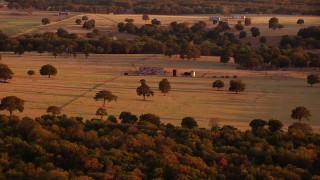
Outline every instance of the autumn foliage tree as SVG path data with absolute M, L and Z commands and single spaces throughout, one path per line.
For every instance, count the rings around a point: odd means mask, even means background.
M 62 114 L 61 113 L 61 108 L 57 106 L 50 106 L 48 107 L 46 112 L 54 116 Z

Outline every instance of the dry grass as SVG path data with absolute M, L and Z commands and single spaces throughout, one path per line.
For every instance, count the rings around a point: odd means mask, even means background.
M 49 105 L 65 106 L 69 101 L 73 101 L 62 110 L 69 116 L 82 116 L 86 118 L 93 118 L 96 110 L 103 102 L 95 102 L 93 98 L 96 92 L 103 89 L 108 89 L 119 97 L 118 101 L 107 104 L 108 114 L 117 116 L 123 111 L 129 111 L 135 114 L 152 113 L 159 115 L 164 123 L 171 123 L 179 125 L 183 117 L 190 116 L 195 117 L 201 127 L 207 127 L 210 118 L 221 118 L 220 125 L 229 124 L 241 129 L 247 129 L 250 121 L 255 118 L 268 119 L 272 118 L 282 120 L 288 126 L 294 122 L 290 118 L 291 110 L 298 106 L 306 106 L 311 112 L 312 116 L 309 122 L 317 132 L 320 132 L 319 112 L 320 102 L 320 86 L 312 88 L 306 84 L 305 78 L 309 71 L 282 71 L 264 72 L 240 70 L 235 69 L 236 65 L 232 64 L 224 65 L 218 62 L 218 57 L 203 57 L 196 62 L 181 61 L 177 58 L 168 59 L 160 55 L 90 55 L 89 59 L 85 59 L 85 55 L 80 55 L 75 59 L 68 56 L 55 57 L 44 55 L 33 54 L 20 57 L 10 54 L 3 54 L 2 62 L 8 64 L 16 74 L 11 83 L 1 84 L 0 97 L 15 95 L 26 101 L 24 113 L 14 113 L 20 116 L 28 116 L 35 117 L 45 113 L 46 109 Z M 164 97 L 157 89 L 158 83 L 163 77 L 157 76 L 122 76 L 123 72 L 133 70 L 132 61 L 138 66 L 164 66 L 170 71 L 177 68 L 179 72 L 196 70 L 198 78 L 180 77 L 167 77 L 172 84 L 172 91 Z M 211 87 L 214 80 L 213 75 L 238 75 L 247 85 L 246 91 L 237 95 L 227 91 L 229 79 L 223 79 L 227 87 L 224 88 L 219 92 Z M 37 74 L 41 66 L 48 63 L 58 67 L 58 75 L 50 79 L 39 75 L 29 78 L 26 72 L 31 69 L 35 70 Z M 144 78 L 155 92 L 155 96 L 143 102 L 141 97 L 136 95 L 135 90 L 139 84 L 139 80 Z M 203 74 L 207 74 L 204 78 L 199 78 Z M 288 75 L 296 78 L 287 78 Z M 270 77 L 265 77 L 266 72 Z M 93 86 L 98 88 L 92 90 Z

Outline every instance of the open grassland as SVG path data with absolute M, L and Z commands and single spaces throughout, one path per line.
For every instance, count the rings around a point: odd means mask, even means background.
M 0 10 L 0 30 L 5 33 L 9 35 L 22 35 L 19 33 L 24 33 L 33 32 L 37 27 L 41 26 L 41 20 L 46 17 L 50 19 L 52 24 L 53 25 L 57 24 L 62 23 L 64 19 L 66 19 L 75 15 L 77 13 L 71 13 L 71 15 L 65 16 L 55 16 L 56 12 L 52 12 L 36 11 L 31 14 L 29 14 L 23 11 L 3 9 L 5 8 L 1 9 Z
M 281 120 L 287 126 L 295 122 L 290 118 L 291 110 L 298 106 L 306 106 L 311 112 L 312 116 L 309 122 L 316 131 L 320 133 L 320 110 L 320 86 L 310 88 L 306 82 L 305 76 L 311 72 L 303 71 L 277 71 L 269 72 L 240 70 L 236 69 L 237 65 L 231 63 L 226 65 L 219 63 L 217 57 L 203 57 L 196 61 L 182 61 L 177 58 L 168 59 L 160 55 L 91 55 L 87 60 L 83 54 L 76 57 L 62 56 L 55 58 L 51 56 L 32 53 L 19 57 L 12 54 L 3 54 L 2 63 L 8 64 L 15 73 L 13 80 L 9 83 L 0 85 L 0 98 L 5 96 L 14 95 L 26 100 L 24 113 L 15 112 L 16 115 L 36 117 L 45 113 L 47 106 L 54 105 L 63 107 L 63 112 L 69 116 L 81 116 L 87 118 L 94 118 L 96 110 L 101 106 L 103 102 L 95 102 L 93 98 L 96 92 L 104 89 L 108 89 L 119 97 L 118 102 L 112 102 L 106 105 L 109 115 L 117 116 L 123 111 L 129 111 L 137 115 L 144 113 L 153 113 L 161 116 L 161 122 L 179 125 L 183 117 L 190 116 L 195 118 L 201 127 L 208 127 L 209 119 L 214 118 L 220 119 L 220 125 L 229 124 L 241 129 L 247 129 L 250 121 L 256 118 L 268 120 L 272 118 Z M 167 77 L 171 83 L 172 91 L 165 96 L 157 90 L 158 82 L 164 77 L 158 76 L 122 76 L 123 72 L 132 71 L 140 66 L 159 66 L 164 67 L 169 71 L 177 68 L 179 73 L 186 71 L 195 70 L 197 74 L 197 78 L 185 77 Z M 246 91 L 236 95 L 228 91 L 229 79 L 222 79 L 225 83 L 226 87 L 219 92 L 211 87 L 214 80 L 218 79 L 211 76 L 238 75 L 247 85 Z M 139 84 L 139 79 L 146 79 L 148 84 L 155 92 L 155 96 L 149 98 L 144 102 L 141 97 L 137 96 L 135 91 Z M 41 66 L 49 63 L 57 67 L 58 75 L 51 78 L 40 76 L 38 72 Z M 31 69 L 35 70 L 37 74 L 30 78 L 26 72 Z M 1 113 L 8 113 L 3 111 Z

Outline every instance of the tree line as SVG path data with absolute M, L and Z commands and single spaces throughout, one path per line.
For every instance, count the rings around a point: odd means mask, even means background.
M 66 53 L 75 57 L 80 53 L 84 54 L 87 58 L 90 53 L 103 54 L 163 54 L 169 58 L 175 55 L 179 55 L 182 60 L 195 60 L 201 56 L 221 56 L 221 62 L 226 63 L 233 57 L 235 62 L 246 68 L 260 69 L 264 69 L 268 67 L 278 67 L 282 68 L 291 67 L 311 67 L 318 68 L 320 64 L 319 54 L 304 51 L 301 47 L 318 47 L 318 27 L 304 28 L 300 30 L 297 37 L 284 36 L 281 41 L 279 46 L 268 46 L 263 44 L 257 48 L 250 47 L 250 44 L 242 44 L 235 34 L 227 31 L 230 28 L 227 23 L 220 23 L 213 29 L 208 29 L 206 23 L 201 21 L 191 26 L 185 23 L 171 22 L 169 30 L 164 30 L 160 28 L 155 24 L 146 24 L 138 28 L 132 21 L 125 23 L 122 22 L 117 25 L 120 32 L 125 32 L 139 35 L 138 39 L 130 41 L 112 40 L 110 37 L 104 36 L 97 39 L 87 39 L 79 38 L 77 34 L 69 32 L 62 28 L 59 28 L 56 33 L 50 32 L 46 32 L 42 34 L 25 35 L 15 38 L 11 38 L 0 32 L 0 51 L 12 51 L 19 55 L 32 51 L 37 51 L 40 55 L 46 51 L 56 57 L 60 54 Z M 99 30 L 94 29 L 90 36 L 99 35 Z M 94 22 L 94 20 L 90 20 L 83 23 Z M 239 37 L 243 34 L 241 30 Z M 242 26 L 240 21 L 238 26 Z M 245 27 L 238 28 L 240 30 Z M 259 41 L 263 41 L 262 37 Z
M 190 1 L 186 2 L 169 0 L 165 2 L 155 1 L 149 1 L 145 0 L 141 1 L 136 0 L 132 1 L 126 1 L 106 0 L 102 1 L 94 0 L 84 0 L 80 1 L 76 0 L 61 1 L 43 0 L 45 1 L 35 0 L 5 0 L 8 4 L 8 8 L 25 9 L 35 8 L 42 10 L 65 11 L 71 11 L 95 13 L 116 13 L 121 14 L 132 11 L 137 14 L 145 14 L 143 13 L 152 14 L 222 14 L 226 15 L 231 13 L 236 14 L 241 14 L 248 13 L 257 14 L 261 13 L 266 14 L 294 14 L 319 15 L 319 2 L 310 0 L 304 0 L 302 6 L 302 2 L 291 0 L 280 3 L 276 1 L 265 1 L 251 0 L 246 2 L 229 0 L 225 1 L 220 0 L 216 0 L 208 2 L 203 0 L 199 1 Z

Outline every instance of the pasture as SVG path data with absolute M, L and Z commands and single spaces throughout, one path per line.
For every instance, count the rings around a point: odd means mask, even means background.
M 15 73 L 14 77 L 10 83 L 0 84 L 0 98 L 7 96 L 14 95 L 25 100 L 25 109 L 22 113 L 14 112 L 15 115 L 37 117 L 46 113 L 46 108 L 51 105 L 63 107 L 62 112 L 69 116 L 81 116 L 87 119 L 95 118 L 95 112 L 101 106 L 103 102 L 95 102 L 93 98 L 96 92 L 105 89 L 109 90 L 119 97 L 118 101 L 109 103 L 106 106 L 109 115 L 119 116 L 122 111 L 128 111 L 139 116 L 144 113 L 153 113 L 159 115 L 163 123 L 171 123 L 179 126 L 182 118 L 188 116 L 195 117 L 200 127 L 208 127 L 210 118 L 218 118 L 220 126 L 228 124 L 241 129 L 248 129 L 250 120 L 257 118 L 268 120 L 272 118 L 280 120 L 284 123 L 286 127 L 294 122 L 290 117 L 292 109 L 298 106 L 305 106 L 310 110 L 312 117 L 308 123 L 313 127 L 315 131 L 320 132 L 320 110 L 320 84 L 312 88 L 306 83 L 306 75 L 315 70 L 268 71 L 253 71 L 236 69 L 237 65 L 231 63 L 224 65 L 219 62 L 219 57 L 202 57 L 196 61 L 182 61 L 178 58 L 174 57 L 170 59 L 161 55 L 97 55 L 91 54 L 87 60 L 84 55 L 79 55 L 75 58 L 66 55 L 55 58 L 51 55 L 31 53 L 19 57 L 13 54 L 2 54 L 2 62 L 8 65 Z M 172 88 L 171 92 L 165 96 L 158 91 L 158 83 L 164 76 L 123 76 L 124 72 L 133 71 L 140 66 L 159 66 L 164 67 L 171 73 L 173 68 L 178 70 L 179 74 L 185 71 L 195 70 L 198 77 L 172 77 L 169 73 L 166 78 L 170 81 Z M 246 91 L 238 94 L 228 91 L 230 78 L 212 78 L 221 75 L 237 75 L 247 84 Z M 140 85 L 139 79 L 145 79 L 147 83 L 155 92 L 155 96 L 142 101 L 142 97 L 136 95 L 135 89 Z M 58 68 L 58 75 L 51 78 L 39 75 L 39 67 L 49 63 Z M 225 81 L 225 87 L 218 91 L 212 88 L 212 82 L 218 79 Z M 27 74 L 27 70 L 35 70 L 37 74 L 30 78 Z M 1 111 L 1 113 L 9 114 L 7 112 Z
M 320 19 L 316 16 L 306 16 L 298 15 L 294 16 L 284 15 L 246 15 L 252 19 L 252 24 L 249 26 L 245 26 L 245 30 L 247 33 L 247 37 L 241 41 L 245 43 L 249 42 L 254 46 L 259 46 L 260 42 L 259 41 L 260 37 L 251 37 L 250 27 L 257 27 L 260 29 L 261 35 L 267 37 L 267 44 L 271 45 L 275 45 L 279 43 L 282 36 L 285 35 L 296 35 L 299 30 L 304 27 L 308 27 L 314 25 L 320 25 Z M 100 30 L 102 36 L 106 35 L 118 39 L 133 39 L 138 36 L 125 33 L 119 33 L 117 30 L 117 26 L 119 22 L 124 22 L 125 18 L 130 18 L 134 19 L 134 25 L 141 26 L 150 23 L 152 19 L 158 19 L 163 24 L 159 27 L 166 29 L 172 21 L 182 22 L 186 22 L 190 24 L 190 26 L 197 22 L 202 21 L 206 22 L 209 28 L 213 28 L 215 27 L 209 19 L 209 15 L 149 15 L 150 20 L 146 21 L 142 20 L 142 16 L 134 14 L 84 14 L 91 19 L 95 19 L 96 23 L 96 28 Z M 25 33 L 35 33 L 54 32 L 59 28 L 63 28 L 67 30 L 71 33 L 76 33 L 83 37 L 87 36 L 85 34 L 92 31 L 90 30 L 83 29 L 81 25 L 76 25 L 75 20 L 84 16 L 74 13 L 73 16 L 61 21 L 54 20 L 58 17 L 52 16 L 53 13 L 42 14 L 41 17 L 48 17 L 50 19 L 54 18 L 51 22 L 58 21 L 45 26 L 40 25 L 41 18 L 36 13 L 29 17 L 22 17 L 27 21 L 29 19 L 33 19 L 33 23 L 38 23 L 39 26 L 34 27 Z M 20 32 L 34 26 L 32 23 L 21 23 L 21 18 L 15 20 L 20 22 L 19 28 L 14 29 L 13 25 L 8 30 L 4 29 L 5 32 L 13 32 L 18 31 Z M 280 23 L 284 25 L 284 28 L 280 30 L 278 29 L 274 30 L 268 28 L 268 22 L 271 17 L 277 17 Z M 229 24 L 231 28 L 230 32 L 234 32 L 237 36 L 240 33 L 233 27 L 237 23 L 239 19 L 230 19 Z M 299 18 L 304 19 L 305 23 L 304 25 L 295 24 Z M 0 21 L 0 26 L 7 25 L 5 21 Z M 7 16 L 0 15 L 0 17 L 11 18 Z M 244 24 L 244 20 L 242 20 L 242 24 Z

